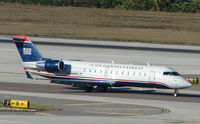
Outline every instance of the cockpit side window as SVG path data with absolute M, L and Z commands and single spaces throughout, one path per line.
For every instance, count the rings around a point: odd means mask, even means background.
M 163 75 L 171 75 L 171 73 L 169 72 L 164 72 Z
M 172 72 L 172 75 L 176 76 L 180 76 L 181 75 L 177 72 Z
M 163 76 L 164 75 L 176 76 L 180 76 L 181 75 L 177 72 L 163 72 Z

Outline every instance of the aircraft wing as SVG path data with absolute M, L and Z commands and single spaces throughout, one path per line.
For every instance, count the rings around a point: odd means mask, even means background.
M 38 80 L 47 80 L 51 81 L 64 82 L 79 83 L 86 84 L 84 83 L 91 84 L 96 84 L 94 85 L 100 84 L 104 84 L 111 85 L 115 84 L 115 81 L 107 80 L 92 80 L 86 79 L 82 80 L 78 79 L 58 79 L 52 78 L 54 79 L 50 78 L 34 78 L 30 77 L 33 79 Z
M 91 84 L 103 84 L 112 85 L 116 83 L 114 81 L 106 80 L 80 80 L 72 79 L 68 80 L 70 79 L 65 80 L 63 79 L 64 80 L 60 79 L 49 79 L 52 81 L 57 81 L 66 82 L 70 82 L 77 83 L 75 82 L 79 83 L 83 83 L 84 85 L 84 83 Z

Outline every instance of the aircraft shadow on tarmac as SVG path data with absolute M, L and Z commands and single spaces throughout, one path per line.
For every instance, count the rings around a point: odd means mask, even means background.
M 110 93 L 114 94 L 112 93 L 121 94 L 127 94 L 131 95 L 129 94 L 140 95 L 144 95 L 159 96 L 157 95 L 162 96 L 171 96 L 169 97 L 173 96 L 173 90 L 170 92 L 163 92 L 159 91 L 159 92 L 153 89 L 146 89 L 140 90 L 128 88 L 107 88 L 109 89 L 105 92 L 101 92 L 96 88 L 94 88 L 92 92 L 85 92 L 83 88 L 75 87 L 63 87 L 64 89 L 68 89 L 68 91 L 61 92 L 64 93 L 80 93 L 93 94 L 91 93 L 98 94 L 96 93 L 101 94 L 106 94 L 104 93 L 108 94 Z M 180 92 L 178 96 L 181 97 L 185 97 L 200 98 L 200 95 L 198 94 L 190 94 L 182 93 Z

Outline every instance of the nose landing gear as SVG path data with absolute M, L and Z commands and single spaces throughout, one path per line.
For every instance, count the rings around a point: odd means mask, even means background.
M 174 97 L 177 97 L 178 95 L 178 89 L 174 89 Z

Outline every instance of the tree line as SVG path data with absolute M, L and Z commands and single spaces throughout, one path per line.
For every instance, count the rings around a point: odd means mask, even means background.
M 0 0 L 0 2 L 9 3 L 14 3 L 31 4 L 35 4 L 53 6 L 70 6 L 85 7 L 104 8 L 124 8 L 128 10 L 137 10 L 156 11 L 176 12 L 190 12 L 194 13 L 199 11 L 200 9 L 200 0 Z

